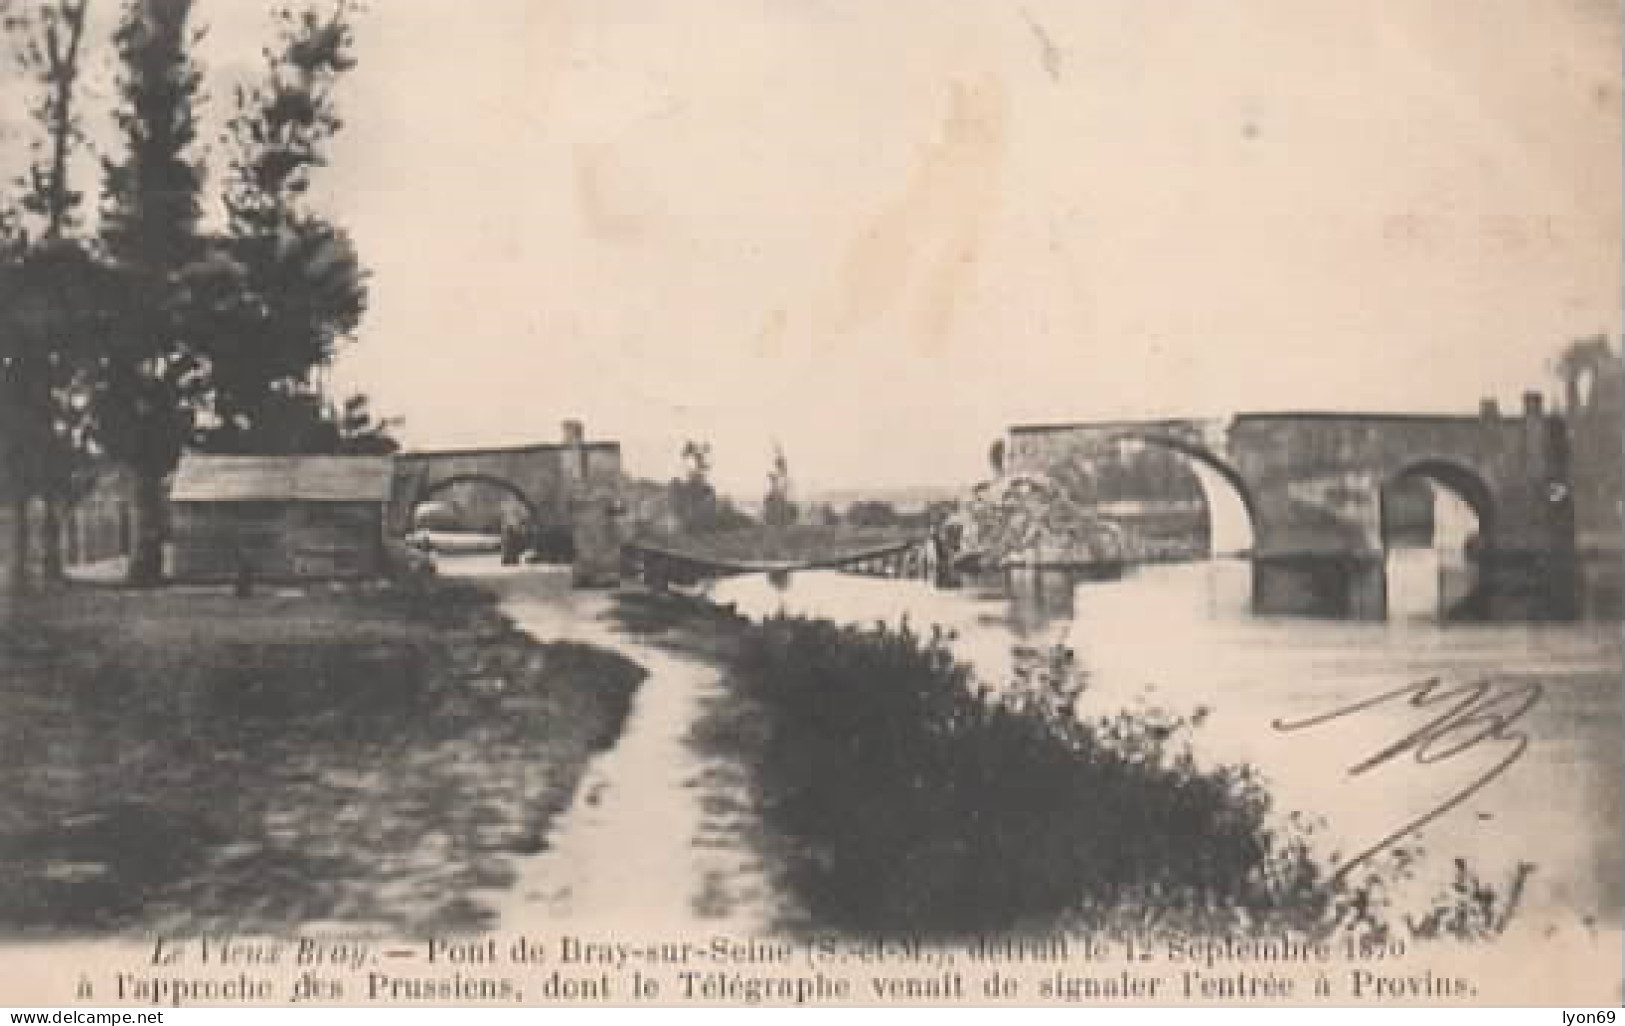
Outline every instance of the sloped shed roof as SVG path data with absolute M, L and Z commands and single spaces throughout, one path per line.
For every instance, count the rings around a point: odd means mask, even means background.
M 389 456 L 226 456 L 186 454 L 182 459 L 171 486 L 170 499 L 176 502 L 224 502 L 277 500 L 387 502 L 391 492 L 393 461 Z

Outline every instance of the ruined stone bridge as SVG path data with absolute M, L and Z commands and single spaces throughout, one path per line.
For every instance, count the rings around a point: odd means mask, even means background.
M 1487 401 L 1476 416 L 1293 412 L 1240 414 L 1226 419 L 1182 419 L 1020 426 L 1007 430 L 1005 472 L 1049 473 L 1071 461 L 1088 463 L 1119 442 L 1131 441 L 1172 450 L 1212 469 L 1237 491 L 1252 526 L 1253 608 L 1264 614 L 1312 614 L 1381 619 L 1388 611 L 1382 497 L 1385 488 L 1418 476 L 1459 496 L 1478 518 L 1475 546 L 1483 602 L 1510 615 L 1565 615 L 1572 584 L 1573 531 L 1564 422 L 1545 412 L 1539 394 L 1529 393 L 1519 416 L 1505 416 Z
M 479 483 L 499 490 L 523 507 L 534 529 L 560 531 L 570 538 L 576 577 L 581 583 L 606 583 L 614 580 L 619 566 L 619 537 L 614 522 L 618 508 L 622 479 L 621 450 L 618 441 L 586 441 L 581 423 L 566 421 L 561 442 L 506 447 L 405 452 L 397 455 L 388 520 L 389 530 L 397 536 L 407 533 L 416 507 L 459 484 Z

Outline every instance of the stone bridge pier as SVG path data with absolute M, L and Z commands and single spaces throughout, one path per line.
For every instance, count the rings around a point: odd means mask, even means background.
M 1025 426 L 1008 430 L 1005 472 L 1051 473 L 1069 461 L 1090 462 L 1124 441 L 1167 448 L 1215 471 L 1240 497 L 1251 525 L 1252 605 L 1259 614 L 1383 619 L 1388 613 L 1387 548 L 1382 512 L 1385 489 L 1416 477 L 1453 494 L 1471 509 L 1478 526 L 1466 553 L 1476 570 L 1476 585 L 1458 612 L 1497 618 L 1562 618 L 1573 614 L 1574 536 L 1566 440 L 1563 422 L 1545 412 L 1540 395 L 1529 392 L 1518 415 L 1504 415 L 1488 400 L 1474 416 L 1297 412 L 1240 414 L 1231 418 Z

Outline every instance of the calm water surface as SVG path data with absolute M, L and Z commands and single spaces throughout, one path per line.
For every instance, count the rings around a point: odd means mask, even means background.
M 1248 611 L 1249 567 L 1233 560 L 1143 568 L 1119 581 L 1078 583 L 1061 571 L 1015 571 L 1000 581 L 947 591 L 924 584 L 812 572 L 775 583 L 758 576 L 717 582 L 713 596 L 755 616 L 780 610 L 860 623 L 901 621 L 953 630 L 955 650 L 991 683 L 1007 677 L 1015 645 L 1069 644 L 1090 676 L 1084 712 L 1104 714 L 1146 703 L 1179 713 L 1210 711 L 1192 743 L 1203 761 L 1249 761 L 1266 773 L 1281 810 L 1299 810 L 1325 819 L 1318 843 L 1328 854 L 1360 852 L 1451 801 L 1506 762 L 1505 770 L 1429 824 L 1420 837 L 1428 859 L 1414 886 L 1435 889 L 1454 857 L 1465 856 L 1487 881 L 1505 885 L 1519 862 L 1535 863 L 1521 913 L 1565 926 L 1590 919 L 1617 926 L 1621 901 L 1621 635 L 1619 625 L 1442 624 L 1430 614 L 1433 582 L 1447 579 L 1423 552 L 1396 559 L 1389 569 L 1392 605 L 1407 612 L 1383 623 L 1257 617 Z M 1433 678 L 1448 686 L 1489 683 L 1480 705 L 1463 713 L 1465 721 L 1417 758 L 1417 746 L 1400 744 L 1469 698 L 1465 693 L 1418 706 L 1405 693 L 1318 725 L 1283 731 L 1277 721 L 1304 721 Z M 1468 745 L 1500 716 L 1513 717 L 1504 734 L 1527 736 L 1527 744 L 1494 738 Z M 1398 744 L 1393 756 L 1357 773 L 1351 769 Z

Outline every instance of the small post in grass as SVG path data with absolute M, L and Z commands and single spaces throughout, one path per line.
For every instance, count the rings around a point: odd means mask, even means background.
M 253 573 L 251 564 L 240 542 L 234 548 L 235 577 L 234 586 L 234 593 L 237 598 L 244 599 L 251 597 L 253 593 Z

